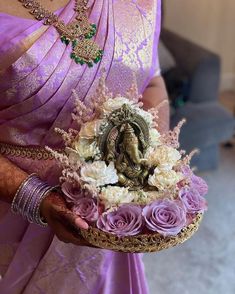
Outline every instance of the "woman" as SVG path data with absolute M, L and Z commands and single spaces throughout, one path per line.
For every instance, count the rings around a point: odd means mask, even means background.
M 97 33 L 94 41 L 104 50 L 103 59 L 92 67 L 78 64 L 70 58 L 71 48 L 60 41 L 60 35 L 53 25 L 43 25 L 43 21 L 36 20 L 20 2 L 26 2 L 14 0 L 10 3 L 0 0 L 0 146 L 0 272 L 1 276 L 0 293 L 5 294 L 63 293 L 102 294 L 130 293 L 139 294 L 147 293 L 147 289 L 140 255 L 119 253 L 87 247 L 87 243 L 74 232 L 74 228 L 87 227 L 86 223 L 66 208 L 62 197 L 52 190 L 40 204 L 40 213 L 49 226 L 45 228 L 29 223 L 19 215 L 11 213 L 10 205 L 18 189 L 25 179 L 33 172 L 52 185 L 58 184 L 59 170 L 54 160 L 49 159 L 43 147 L 47 145 L 57 149 L 63 147 L 59 137 L 54 132 L 55 126 L 67 130 L 71 125 L 70 115 L 74 106 L 74 100 L 70 90 L 75 89 L 82 100 L 88 99 L 95 90 L 101 69 L 105 68 L 107 86 L 115 93 L 125 93 L 136 74 L 139 92 L 143 94 L 144 108 L 155 107 L 167 97 L 165 86 L 160 74 L 157 56 L 157 49 L 160 27 L 160 1 L 154 0 L 145 1 L 119 0 L 90 0 L 88 4 L 88 14 L 91 22 L 97 24 Z M 40 4 L 56 14 L 67 24 L 75 17 L 75 0 L 61 0 L 53 1 L 41 0 Z M 159 128 L 163 133 L 168 127 L 168 106 L 161 107 Z M 40 151 L 41 156 L 35 157 L 35 148 Z

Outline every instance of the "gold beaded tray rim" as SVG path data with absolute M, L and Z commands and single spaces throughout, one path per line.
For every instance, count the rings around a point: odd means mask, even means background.
M 197 214 L 192 223 L 186 227 L 182 229 L 178 235 L 165 237 L 158 233 L 142 234 L 131 236 L 119 237 L 109 233 L 107 233 L 96 228 L 91 227 L 87 230 L 81 230 L 82 237 L 92 245 L 102 249 L 106 249 L 116 251 L 128 253 L 140 253 L 155 252 L 170 248 L 178 245 L 183 243 L 194 235 L 194 234 L 198 229 L 203 217 L 203 214 Z

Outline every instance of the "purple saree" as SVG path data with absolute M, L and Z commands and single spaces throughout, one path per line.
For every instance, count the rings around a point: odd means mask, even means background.
M 72 126 L 70 114 L 74 106 L 74 99 L 70 91 L 75 88 L 81 100 L 88 100 L 94 92 L 102 69 L 106 70 L 108 87 L 115 93 L 125 93 L 136 74 L 139 92 L 142 93 L 149 82 L 159 72 L 157 49 L 160 27 L 160 1 L 154 0 L 91 0 L 89 4 L 91 7 L 90 20 L 99 25 L 96 40 L 105 52 L 101 62 L 92 68 L 75 64 L 70 58 L 71 48 L 62 43 L 56 30 L 52 27 L 43 26 L 41 22 L 0 13 L 0 150 L 3 142 L 15 146 L 15 152 L 4 155 L 29 173 L 35 172 L 52 184 L 58 183 L 59 170 L 54 160 L 42 158 L 38 159 L 25 155 L 28 146 L 41 146 L 62 147 L 60 139 L 54 132 L 55 127 L 66 129 Z M 28 223 L 19 216 L 13 215 L 8 204 L 0 202 L 0 294 L 7 294 L 45 294 L 79 293 L 86 294 L 146 294 L 147 290 L 141 258 L 140 254 L 126 254 L 64 244 L 54 237 L 50 230 Z M 56 13 L 66 22 L 70 22 L 74 16 L 74 1 L 72 0 Z M 26 147 L 19 152 L 18 146 Z

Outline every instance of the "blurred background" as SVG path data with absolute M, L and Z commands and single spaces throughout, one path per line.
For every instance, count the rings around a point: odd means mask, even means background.
M 161 41 L 159 45 L 159 54 L 162 73 L 166 83 L 171 103 L 171 127 L 175 126 L 178 121 L 184 117 L 187 119 L 187 124 L 183 127 L 180 139 L 182 148 L 188 152 L 197 146 L 201 151 L 199 155 L 194 157 L 192 163 L 197 169 L 197 173 L 208 181 L 209 193 L 207 197 L 209 209 L 204 218 L 202 225 L 196 235 L 183 245 L 157 253 L 145 254 L 144 259 L 151 294 L 235 294 L 235 148 L 235 8 L 235 0 L 163 0 L 163 13 Z

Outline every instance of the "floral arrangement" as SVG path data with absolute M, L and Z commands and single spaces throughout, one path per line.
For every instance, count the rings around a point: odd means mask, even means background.
M 163 236 L 175 236 L 191 223 L 197 215 L 203 213 L 207 208 L 207 203 L 204 197 L 208 189 L 206 182 L 201 178 L 195 175 L 190 168 L 190 161 L 196 150 L 186 156 L 185 151 L 179 149 L 179 134 L 184 121 L 182 121 L 171 131 L 162 135 L 158 131 L 158 114 L 160 106 L 156 109 L 145 111 L 135 82 L 124 97 L 120 95 L 114 96 L 106 87 L 104 77 L 102 76 L 95 94 L 88 102 L 82 102 L 74 91 L 75 102 L 75 110 L 71 115 L 77 127 L 66 132 L 59 129 L 55 129 L 62 137 L 66 146 L 64 153 L 60 153 L 47 147 L 60 164 L 62 168 L 61 183 L 61 189 L 68 204 L 75 213 L 87 221 L 90 226 L 100 230 L 120 237 L 133 236 L 144 233 L 157 233 Z

